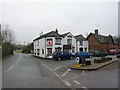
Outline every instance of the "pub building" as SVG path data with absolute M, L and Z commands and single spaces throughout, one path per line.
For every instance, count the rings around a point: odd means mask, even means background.
M 76 51 L 76 40 L 74 36 L 69 32 L 64 34 L 59 34 L 57 29 L 54 31 L 52 31 L 45 34 L 41 35 L 37 38 L 33 40 L 34 46 L 34 55 L 39 57 L 46 58 L 52 58 L 52 56 L 54 52 L 63 51 L 67 51 L 71 53 L 75 53 Z

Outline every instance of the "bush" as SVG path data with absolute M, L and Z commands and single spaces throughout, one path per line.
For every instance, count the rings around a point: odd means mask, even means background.
M 14 46 L 12 44 L 8 43 L 3 43 L 2 46 L 2 55 L 3 57 L 8 55 L 13 54 Z

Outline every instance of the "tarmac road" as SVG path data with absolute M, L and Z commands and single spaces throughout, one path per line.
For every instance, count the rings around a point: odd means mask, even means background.
M 82 88 L 87 90 L 89 88 L 118 88 L 118 62 L 112 64 L 98 70 L 94 71 L 88 71 L 72 70 L 67 67 L 70 64 L 76 63 L 76 61 L 74 60 L 63 60 L 61 61 L 49 60 L 33 57 L 32 55 L 28 54 L 16 54 L 11 57 L 4 60 L 3 61 L 3 88 Z
M 47 68 L 37 59 L 33 58 L 29 55 L 23 54 L 16 54 L 11 57 L 4 60 L 3 61 L 3 88 L 68 88 L 63 81 Z

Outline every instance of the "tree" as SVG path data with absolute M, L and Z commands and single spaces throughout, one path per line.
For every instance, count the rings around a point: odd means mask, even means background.
M 6 42 L 13 43 L 15 39 L 15 36 L 12 30 L 11 30 L 9 25 L 7 24 L 3 25 L 2 26 L 2 38 L 4 44 Z
M 33 53 L 30 51 L 33 51 L 33 43 L 31 43 L 26 46 L 24 46 L 23 51 L 23 53 Z
M 15 36 L 13 32 L 10 28 L 8 24 L 4 25 L 3 24 L 1 28 L 2 28 L 1 34 L 2 40 L 2 55 L 3 57 L 8 55 L 13 54 L 14 46 L 13 44 L 15 39 Z

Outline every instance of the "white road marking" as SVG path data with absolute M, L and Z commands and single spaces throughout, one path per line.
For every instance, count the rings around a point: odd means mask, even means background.
M 52 71 L 52 69 L 48 67 L 48 66 L 41 61 L 40 60 L 41 63 L 51 71 Z
M 75 76 L 71 78 L 65 79 L 68 80 L 75 79 L 79 77 L 80 76 L 85 74 L 85 71 L 81 71 L 83 72 L 79 75 Z M 93 72 L 95 71 L 90 71 Z
M 70 86 L 72 85 L 68 82 L 69 81 L 64 80 L 56 73 L 54 71 L 41 61 L 40 62 L 53 73 L 62 81 L 63 81 L 65 85 Z
M 85 90 L 89 90 L 85 87 L 80 87 L 83 88 Z
M 5 72 L 7 73 L 8 72 L 13 68 L 15 67 L 13 66 L 12 66 Z
M 80 83 L 78 81 L 74 80 L 73 82 L 76 84 L 80 85 Z
M 11 66 L 8 71 L 12 69 L 13 68 L 15 67 L 13 66 Z
M 71 72 L 71 69 L 69 69 L 64 73 L 62 75 L 63 78 L 70 70 Z
M 61 68 L 62 67 L 64 66 L 61 66 L 54 69 L 54 71 L 55 71 Z
M 10 70 L 14 68 L 15 65 L 14 65 L 10 67 L 5 73 L 9 72 Z M 21 53 L 18 59 L 14 64 L 17 64 L 18 62 L 21 58 Z
M 21 58 L 21 53 L 18 59 L 15 63 L 17 64 L 18 62 Z
M 67 86 L 71 86 L 71 85 L 68 81 L 64 81 L 64 82 Z

